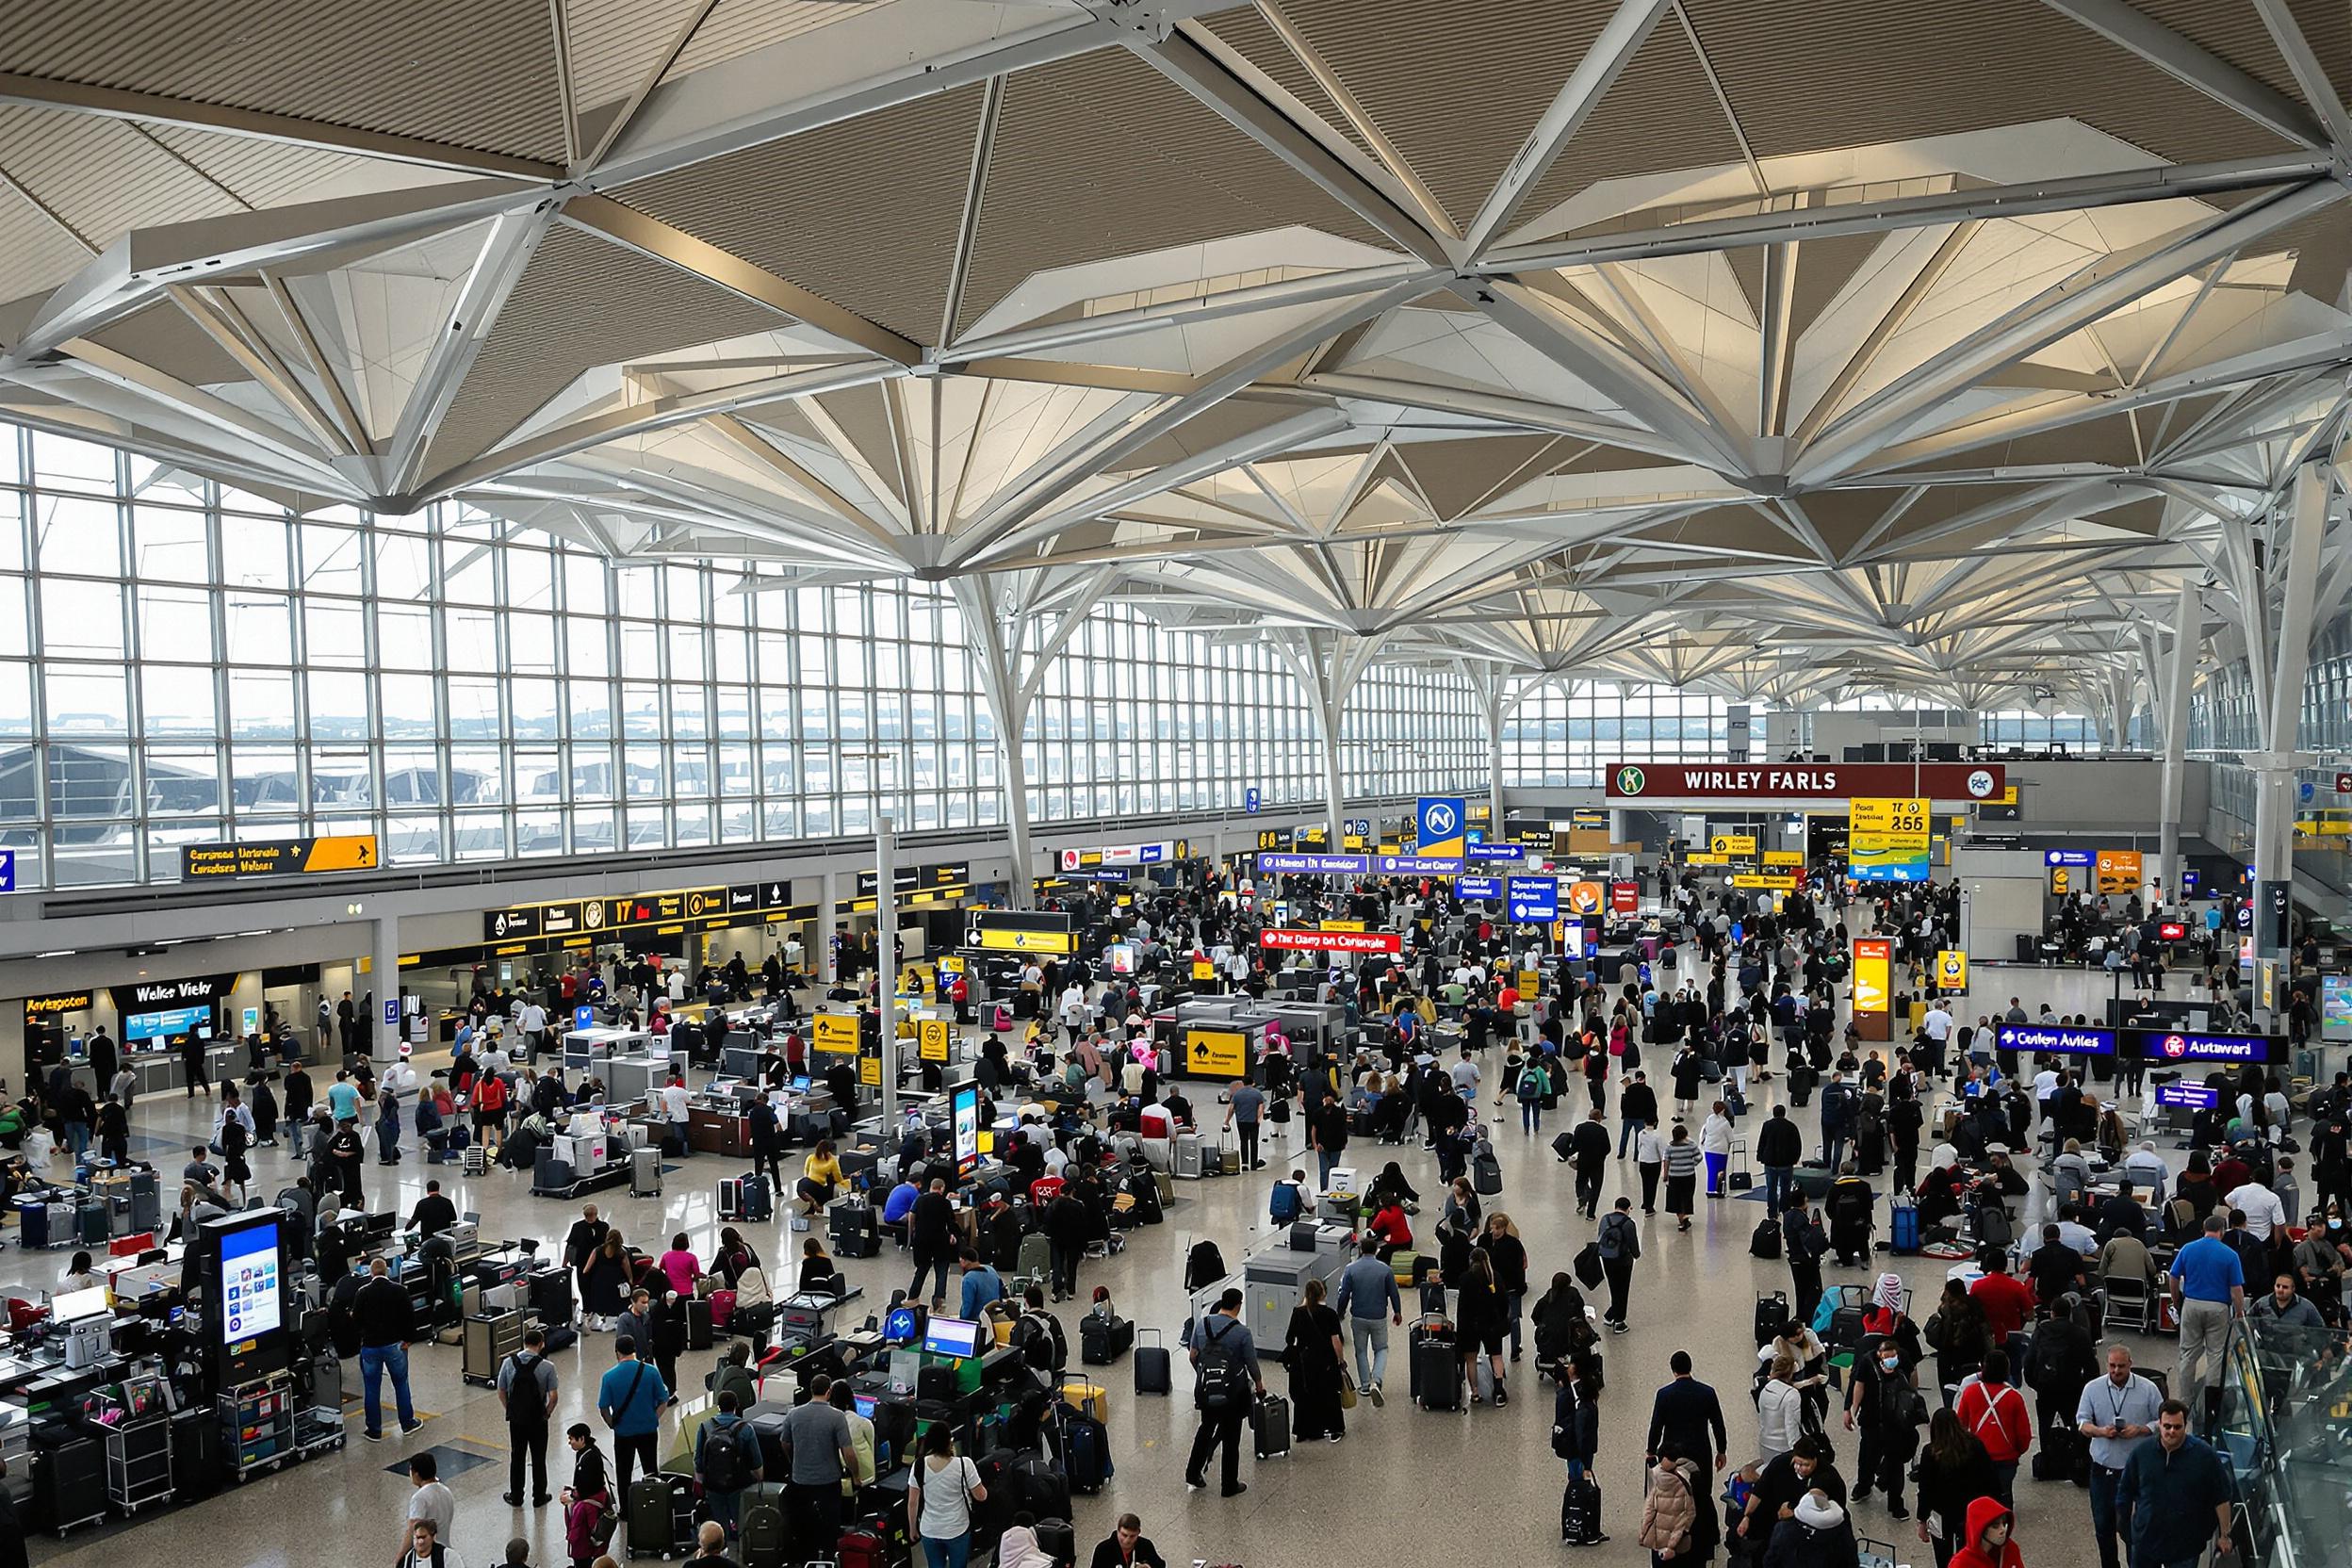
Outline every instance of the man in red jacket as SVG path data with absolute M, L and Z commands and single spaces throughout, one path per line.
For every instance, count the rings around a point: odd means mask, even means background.
M 1970 1286 L 1969 1295 L 1984 1314 L 1991 1343 L 1997 1347 L 2005 1346 L 2009 1336 L 2020 1331 L 2032 1317 L 2035 1303 L 2032 1288 L 2010 1274 L 2006 1252 L 1987 1249 L 1984 1274 Z
M 1994 1473 L 1995 1494 L 2004 1507 L 2014 1508 L 2014 1478 L 2034 1436 L 2033 1420 L 2024 1396 L 2008 1382 L 2010 1364 L 2006 1352 L 1997 1348 L 1987 1353 L 1981 1373 L 1962 1387 L 1953 1409 L 1961 1428 L 1974 1435 L 1984 1446 Z

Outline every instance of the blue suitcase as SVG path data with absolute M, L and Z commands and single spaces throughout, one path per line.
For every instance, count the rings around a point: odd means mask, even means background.
M 1909 1199 L 1898 1197 L 1892 1202 L 1889 1245 L 1889 1250 L 1895 1255 L 1918 1254 L 1920 1247 L 1920 1233 L 1919 1212 L 1916 1203 Z
M 19 1217 L 21 1230 L 21 1246 L 27 1250 L 45 1250 L 51 1246 L 48 1222 L 48 1206 L 45 1199 L 37 1194 L 17 1199 L 14 1205 Z

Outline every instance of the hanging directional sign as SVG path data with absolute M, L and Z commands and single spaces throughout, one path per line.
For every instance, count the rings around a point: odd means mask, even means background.
M 1491 876 L 1464 875 L 1457 879 L 1455 886 L 1457 896 L 1464 901 L 1492 900 L 1502 896 L 1503 890 L 1502 879 Z
M 1554 878 L 1512 876 L 1508 879 L 1509 918 L 1515 923 L 1549 922 L 1559 918 L 1558 884 Z

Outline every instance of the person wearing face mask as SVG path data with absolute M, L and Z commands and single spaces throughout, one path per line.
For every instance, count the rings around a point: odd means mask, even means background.
M 2352 1234 L 2347 1234 L 2343 1214 L 2331 1211 L 2324 1215 L 2314 1214 L 2305 1235 L 2294 1250 L 2292 1260 L 2302 1296 L 2316 1305 L 2323 1318 L 2340 1327 L 2344 1323 L 2343 1286 L 2348 1262 L 2352 1264 Z
M 1968 1505 L 1963 1544 L 1952 1555 L 1948 1568 L 2025 1568 L 2022 1553 L 2013 1539 L 2014 1515 L 2010 1509 L 1992 1496 L 1981 1496 Z
M 1889 1515 L 1898 1521 L 1910 1517 L 1903 1499 L 1904 1475 L 1929 1413 L 1898 1342 L 1891 1338 L 1866 1338 L 1847 1386 L 1843 1423 L 1850 1431 L 1858 1428 L 1861 1435 L 1854 1501 L 1866 1499 L 1874 1487 L 1884 1492 Z

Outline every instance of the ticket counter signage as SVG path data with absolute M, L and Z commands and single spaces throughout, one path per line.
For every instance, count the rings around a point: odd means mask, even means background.
M 951 1027 L 948 1021 L 940 1019 L 923 1019 L 918 1021 L 918 1049 L 920 1060 L 944 1064 L 950 1059 Z
M 1863 1039 L 1884 1041 L 1890 1037 L 1892 942 L 1885 939 L 1858 939 L 1854 941 L 1852 959 L 1852 1010 L 1858 1034 Z
M 1456 895 L 1463 901 L 1492 901 L 1502 897 L 1503 881 L 1499 877 L 1480 875 L 1465 875 L 1456 879 Z
M 1192 963 L 1192 977 L 1197 982 L 1204 983 L 1213 981 L 1216 977 L 1216 968 L 1214 963 L 1206 955 L 1195 956 Z
M 1925 797 L 1858 797 L 1850 803 L 1848 861 L 1850 877 L 1858 882 L 1923 882 L 1929 879 L 1931 835 L 1929 802 Z
M 1913 793 L 1957 804 L 1973 804 L 1999 798 L 2007 787 L 2005 767 L 1998 763 L 1669 764 L 1646 762 L 1619 762 L 1603 771 L 1604 793 L 1609 800 L 1675 805 L 1755 801 L 1827 802 Z
M 1193 1076 L 1235 1079 L 1243 1078 L 1248 1072 L 1248 1036 L 1242 1032 L 1191 1028 L 1185 1034 L 1184 1066 L 1188 1073 Z
M 1612 913 L 1629 916 L 1638 913 L 1640 906 L 1640 883 L 1620 879 L 1609 884 L 1609 900 Z
M 1400 952 L 1402 938 L 1398 933 L 1293 928 L 1268 928 L 1258 934 L 1261 950 L 1282 951 L 1316 951 L 1361 955 L 1393 955 Z
M 811 1040 L 814 1050 L 820 1053 L 845 1054 L 855 1054 L 858 1048 L 859 1020 L 853 1014 L 821 1013 L 813 1016 Z
M 1737 874 L 1731 877 L 1731 885 L 1737 889 L 1756 890 L 1794 891 L 1801 883 L 1797 875 L 1787 874 L 1756 873 L 1753 874 Z
M 2023 1053 L 2114 1056 L 2118 1038 L 2115 1030 L 2099 1028 L 2032 1024 L 2003 1024 L 1995 1028 L 1995 1044 L 1999 1050 Z
M 1798 851 L 1777 851 L 1768 850 L 1761 853 L 1761 863 L 1768 868 L 1774 867 L 1789 868 L 1800 867 L 1804 864 L 1804 855 Z
M 986 950 L 1030 954 L 1067 955 L 1075 951 L 1076 940 L 1067 913 L 1049 911 L 982 910 L 974 912 L 969 944 Z
M 2144 877 L 2144 856 L 2137 850 L 2098 850 L 2094 872 L 2096 891 L 2101 894 L 2127 895 L 2139 892 Z
M 1263 874 L 1362 874 L 1369 869 L 1369 858 L 1363 855 L 1272 853 L 1261 851 L 1257 857 L 1257 870 Z

